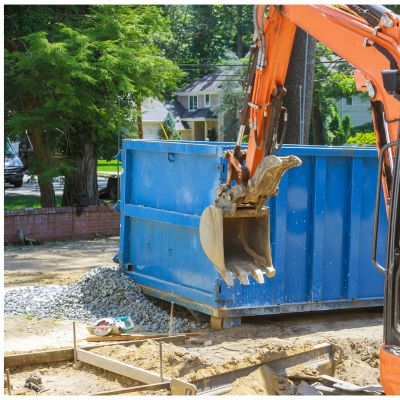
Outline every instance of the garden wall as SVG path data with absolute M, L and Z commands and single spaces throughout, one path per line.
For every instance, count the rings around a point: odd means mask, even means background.
M 102 205 L 104 206 L 90 206 L 82 208 L 79 217 L 77 207 L 46 208 L 12 211 L 4 211 L 4 239 L 5 243 L 19 243 L 20 241 L 17 235 L 17 229 L 22 228 L 26 236 L 41 241 L 50 241 L 72 239 L 89 238 L 98 235 L 102 236 L 119 234 L 119 214 L 113 210 L 112 206 Z

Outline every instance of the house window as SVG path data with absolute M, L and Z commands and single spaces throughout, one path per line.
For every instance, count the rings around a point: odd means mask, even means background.
M 194 111 L 192 110 L 197 110 L 197 96 L 189 96 L 189 110 Z
M 210 96 L 209 94 L 205 94 L 205 106 L 208 107 L 210 106 Z
M 352 97 L 347 97 L 346 100 L 346 105 L 351 106 L 353 104 Z

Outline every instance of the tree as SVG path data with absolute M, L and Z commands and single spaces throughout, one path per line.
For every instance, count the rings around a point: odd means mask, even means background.
M 316 40 L 301 29 L 297 28 L 285 83 L 287 93 L 284 99 L 284 105 L 288 111 L 288 124 L 284 143 L 300 143 L 301 131 L 304 135 L 304 144 L 308 144 L 308 136 L 311 120 L 312 97 L 314 85 L 315 55 L 316 55 Z
M 35 69 L 30 76 L 29 58 L 35 58 L 37 54 L 32 54 L 28 48 L 26 42 L 23 38 L 35 31 L 47 30 L 53 31 L 60 14 L 64 17 L 65 13 L 76 15 L 79 11 L 77 6 L 61 6 L 56 8 L 51 6 L 5 6 L 5 70 L 6 74 L 5 85 L 5 108 L 6 134 L 18 139 L 28 127 L 33 146 L 34 158 L 30 164 L 30 170 L 37 174 L 41 197 L 41 204 L 45 207 L 55 207 L 55 196 L 52 181 L 52 177 L 59 174 L 66 167 L 65 163 L 57 163 L 52 159 L 50 148 L 57 148 L 58 142 L 50 135 L 50 130 L 55 128 L 52 120 L 40 118 L 36 111 L 37 107 L 41 100 L 38 91 L 37 72 Z M 25 117 L 21 119 L 20 110 L 26 110 Z M 27 58 L 21 57 L 25 53 L 29 54 Z
M 344 97 L 351 97 L 355 95 L 363 96 L 363 94 L 357 94 L 354 80 L 352 67 L 346 62 L 338 57 L 321 43 L 317 43 L 316 58 L 312 112 L 312 128 L 313 142 L 320 145 L 332 143 L 333 139 L 328 134 L 332 135 L 332 131 L 328 129 L 327 124 L 332 113 L 332 107 L 339 98 Z M 337 140 L 342 141 L 342 138 Z
M 240 127 L 239 113 L 243 106 L 245 96 L 244 95 L 242 86 L 239 78 L 243 78 L 246 71 L 245 66 L 245 59 L 239 60 L 235 53 L 228 51 L 226 52 L 224 64 L 228 67 L 220 67 L 224 75 L 227 75 L 225 80 L 221 84 L 222 95 L 221 102 L 211 110 L 216 114 L 220 113 L 224 114 L 222 131 L 224 136 L 224 140 L 229 141 L 235 141 L 238 133 L 239 125 Z M 235 67 L 231 67 L 231 65 L 236 65 Z
M 165 43 L 166 56 L 180 63 L 187 65 L 182 67 L 188 72 L 184 82 L 189 82 L 215 70 L 215 65 L 223 61 L 227 51 L 232 51 L 240 58 L 246 54 L 252 41 L 253 27 L 252 17 L 253 11 L 253 6 L 235 5 L 216 5 L 192 5 L 163 7 L 164 14 L 170 20 L 172 33 L 170 40 Z
M 347 139 L 351 134 L 351 131 L 353 127 L 349 115 L 346 113 L 343 117 L 341 122 L 343 131 Z
M 15 133 L 26 127 L 32 133 L 32 137 L 49 138 L 45 143 L 50 145 L 40 153 L 36 152 L 35 157 L 38 163 L 44 161 L 43 168 L 38 169 L 39 182 L 49 175 L 54 176 L 55 172 L 50 170 L 50 155 L 56 144 L 62 148 L 65 180 L 63 204 L 70 205 L 83 201 L 85 205 L 96 204 L 98 200 L 97 188 L 96 153 L 100 146 L 104 153 L 107 143 L 116 143 L 118 134 L 124 127 L 134 131 L 135 104 L 141 104 L 144 99 L 151 96 L 160 98 L 165 92 L 173 90 L 182 74 L 178 68 L 165 57 L 160 47 L 168 30 L 168 25 L 156 6 L 112 6 L 91 6 L 77 18 L 53 25 L 48 31 L 35 32 L 21 38 L 24 48 L 6 53 L 6 103 L 11 111 L 6 126 Z M 43 207 L 50 202 L 42 202 Z
M 181 138 L 180 132 L 176 130 L 175 120 L 174 119 L 171 113 L 168 113 L 163 122 L 163 126 L 170 140 L 180 140 Z M 162 139 L 166 139 L 163 131 L 161 129 L 159 137 Z

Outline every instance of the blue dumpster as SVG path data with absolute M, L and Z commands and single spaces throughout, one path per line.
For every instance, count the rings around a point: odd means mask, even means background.
M 238 322 L 241 316 L 377 306 L 383 305 L 383 277 L 370 262 L 377 166 L 377 151 L 373 148 L 301 146 L 285 145 L 278 155 L 296 154 L 303 162 L 302 166 L 288 171 L 281 182 L 278 196 L 270 200 L 272 254 L 277 276 L 261 285 L 252 280 L 248 287 L 236 281 L 234 286 L 228 287 L 203 252 L 199 237 L 199 221 L 203 210 L 213 202 L 215 189 L 226 177 L 227 164 L 222 157 L 223 151 L 233 147 L 233 143 L 203 142 L 125 140 L 122 151 L 123 169 L 120 204 L 120 216 L 121 232 L 119 256 L 120 267 L 149 295 L 170 301 L 225 321 Z M 386 217 L 384 206 L 381 201 L 378 257 L 383 264 L 385 255 Z

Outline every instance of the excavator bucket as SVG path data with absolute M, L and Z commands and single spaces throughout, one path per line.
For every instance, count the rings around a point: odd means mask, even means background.
M 295 166 L 301 165 L 301 161 L 295 156 L 279 157 L 271 155 L 264 158 L 257 169 L 253 178 L 249 181 L 247 186 L 239 185 L 233 187 L 221 197 L 215 200 L 214 204 L 204 209 L 200 222 L 200 240 L 205 253 L 229 286 L 233 285 L 236 276 L 243 285 L 250 285 L 249 277 L 251 276 L 259 283 L 264 283 L 264 275 L 270 278 L 275 277 L 275 270 L 273 266 L 270 247 L 270 225 L 269 208 L 263 205 L 267 200 L 278 193 L 278 185 L 285 171 Z
M 250 213 L 244 210 L 233 215 L 215 206 L 205 208 L 200 223 L 200 238 L 203 249 L 210 260 L 229 286 L 233 285 L 235 275 L 244 286 L 249 284 L 249 276 L 253 277 L 258 283 L 264 283 L 264 274 L 271 278 L 275 275 L 270 252 L 269 221 L 269 209 L 265 206 L 257 213 Z

